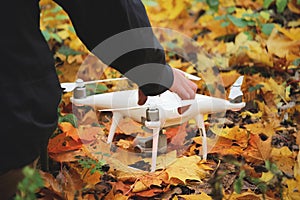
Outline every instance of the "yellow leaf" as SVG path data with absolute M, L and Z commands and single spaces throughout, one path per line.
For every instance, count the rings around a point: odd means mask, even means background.
M 201 160 L 200 157 L 195 155 L 196 156 L 187 157 L 183 157 L 179 158 L 172 164 L 168 167 L 167 166 L 166 172 L 167 172 L 169 176 L 169 180 L 173 178 L 177 179 L 181 181 L 185 184 L 186 180 L 192 180 L 201 181 L 201 179 L 205 178 L 206 174 L 206 172 L 197 165 L 200 161 Z
M 267 182 L 271 180 L 274 176 L 275 175 L 271 172 L 263 172 L 261 178 L 259 179 L 265 182 Z
M 220 4 L 225 7 L 231 7 L 235 6 L 235 1 L 233 0 L 220 0 Z
M 288 147 L 284 146 L 286 147 L 278 148 L 273 148 L 271 154 L 271 159 L 277 166 L 280 170 L 287 174 L 292 175 L 294 174 L 294 171 L 293 166 L 295 165 L 295 161 L 294 154 L 290 151 Z
M 171 67 L 176 68 L 181 68 L 182 67 L 182 63 L 181 59 L 177 59 L 179 60 L 172 60 L 168 63 Z
M 283 29 L 279 28 L 281 27 L 275 26 L 277 28 L 274 28 L 271 34 L 266 43 L 267 47 L 268 50 L 270 54 L 273 54 L 281 58 L 289 58 L 290 54 L 294 55 L 299 56 L 299 50 L 300 40 L 293 40 L 278 33 L 278 29 L 281 30 Z
M 235 193 L 235 192 L 232 194 L 225 195 L 225 198 L 223 199 L 239 200 L 259 200 L 263 199 L 262 195 L 258 195 L 252 192 L 248 191 L 246 192 L 244 192 L 240 194 Z
M 232 140 L 236 141 L 236 143 L 242 147 L 247 147 L 248 139 L 248 134 L 246 130 L 241 128 L 238 127 L 240 126 L 235 126 L 232 128 L 227 127 L 222 129 L 221 133 L 217 132 L 219 131 L 214 131 L 214 128 L 217 126 L 215 126 L 211 128 L 213 132 L 222 137 Z
M 265 86 L 261 88 L 264 93 L 270 91 L 274 94 L 279 96 L 280 98 L 286 102 L 290 100 L 290 99 L 286 93 L 287 92 L 289 92 L 286 89 L 285 84 L 281 84 L 281 85 L 276 82 L 272 77 L 264 82 L 262 82 L 258 83 L 262 85 Z M 289 98 L 286 98 L 287 97 Z
M 249 16 L 250 14 L 250 17 L 252 13 L 253 15 L 253 10 L 251 9 L 247 9 L 247 10 L 244 8 L 236 8 L 236 12 L 235 16 L 238 18 L 242 18 L 243 16 L 246 20 L 250 20 L 252 18 L 248 17 L 244 17 L 248 15 Z
M 249 111 L 245 111 L 243 112 L 239 115 L 243 117 L 241 118 L 244 118 L 248 116 L 250 116 L 252 120 L 254 120 L 258 119 L 262 117 L 262 112 L 260 111 L 256 113 L 253 113 Z
M 180 197 L 185 199 L 186 200 L 201 200 L 199 199 L 204 200 L 212 200 L 212 198 L 203 192 L 201 194 L 187 195 L 177 195 Z
M 288 27 L 295 27 L 300 26 L 300 19 L 299 19 L 295 21 L 289 21 L 288 23 Z
M 128 140 L 126 140 L 120 139 L 117 144 L 117 146 L 118 146 L 124 149 L 127 149 L 131 146 L 132 142 Z
M 65 30 L 64 30 L 57 32 L 57 35 L 63 40 L 67 39 L 68 38 L 70 34 L 69 35 L 69 31 Z
M 262 134 L 266 135 L 268 137 L 272 137 L 275 133 L 273 126 L 271 124 L 255 123 L 254 124 L 250 124 L 244 125 L 248 131 L 249 131 L 253 134 L 258 134 L 256 135 Z
M 133 192 L 135 193 L 138 192 L 144 191 L 148 189 L 148 187 L 140 181 L 139 181 L 135 183 L 133 188 L 132 191 Z
M 284 187 L 284 191 L 283 196 L 287 197 L 285 198 L 287 199 L 296 200 L 300 200 L 300 176 L 298 176 L 294 179 L 287 179 L 285 182 L 285 183 L 287 186 L 288 187 Z
M 278 26 L 276 26 L 276 29 L 280 32 L 282 33 L 290 39 L 293 40 L 300 40 L 300 28 L 294 28 L 286 29 L 282 27 Z
M 129 196 L 126 196 L 122 194 L 119 193 L 115 195 L 113 200 L 128 200 Z

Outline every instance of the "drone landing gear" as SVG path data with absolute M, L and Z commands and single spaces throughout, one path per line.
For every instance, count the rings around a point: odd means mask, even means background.
M 123 116 L 121 113 L 117 112 L 113 112 L 112 123 L 108 136 L 107 143 L 110 144 L 112 143 L 116 129 L 119 123 Z
M 202 146 L 203 156 L 203 160 L 206 160 L 207 158 L 207 139 L 205 127 L 204 122 L 204 118 L 202 114 L 198 114 L 195 119 L 197 127 L 198 128 L 200 133 L 202 136 Z

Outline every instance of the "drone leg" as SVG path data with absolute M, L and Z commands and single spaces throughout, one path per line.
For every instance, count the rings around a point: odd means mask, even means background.
M 160 128 L 154 128 L 153 131 L 153 136 L 152 151 L 152 157 L 151 172 L 155 172 L 156 168 L 157 154 L 158 150 L 159 136 Z
M 108 145 L 109 144 L 113 141 L 114 136 L 117 126 L 118 125 L 120 121 L 123 116 L 122 114 L 118 112 L 114 112 L 113 115 L 112 119 L 112 123 L 110 129 L 107 141 Z
M 204 124 L 204 119 L 202 114 L 198 114 L 200 115 L 197 115 L 195 121 L 196 119 L 197 126 L 199 130 L 202 135 L 202 143 L 203 155 L 203 159 L 206 160 L 207 158 L 207 139 L 206 132 Z

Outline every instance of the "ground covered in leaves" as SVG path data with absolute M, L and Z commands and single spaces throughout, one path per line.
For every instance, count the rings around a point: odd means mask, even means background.
M 227 111 L 226 115 L 217 117 L 209 115 L 205 116 L 206 127 L 210 149 L 207 161 L 202 159 L 202 140 L 196 128 L 193 120 L 179 126 L 166 128 L 164 132 L 168 140 L 168 153 L 159 157 L 159 167 L 155 173 L 148 173 L 150 160 L 148 156 L 134 153 L 133 141 L 136 136 L 149 134 L 142 125 L 125 118 L 119 125 L 112 148 L 105 144 L 111 121 L 111 113 L 98 113 L 94 108 L 72 105 L 69 99 L 72 94 L 68 93 L 64 94 L 60 109 L 60 120 L 58 128 L 50 140 L 48 150 L 52 160 L 50 172 L 40 172 L 45 184 L 37 196 L 41 199 L 114 199 L 118 200 L 137 199 L 170 199 L 174 200 L 213 199 L 300 199 L 300 155 L 299 151 L 300 139 L 300 98 L 299 79 L 300 51 L 300 6 L 296 0 L 286 1 L 264 1 L 238 0 L 234 1 L 160 0 L 144 1 L 152 24 L 156 27 L 164 27 L 175 30 L 196 41 L 202 48 L 196 53 L 177 38 L 169 38 L 159 31 L 157 35 L 168 49 L 175 49 L 179 46 L 187 50 L 187 59 L 167 51 L 167 60 L 171 66 L 201 77 L 201 81 L 196 82 L 199 87 L 198 93 L 215 96 L 224 96 L 237 77 L 244 74 L 244 80 L 242 88 L 244 95 L 242 100 L 247 103 L 244 109 L 236 112 Z M 50 1 L 45 0 L 40 3 L 43 11 L 41 26 L 43 33 L 55 55 L 57 65 L 56 68 L 61 82 L 74 81 L 76 77 L 89 80 L 119 77 L 119 73 L 109 68 L 103 70 L 103 64 L 93 56 L 87 57 L 88 51 L 76 36 L 69 19 L 61 9 Z M 89 91 L 93 93 L 109 92 L 134 87 L 129 81 L 90 85 Z M 139 171 L 134 168 L 144 169 Z

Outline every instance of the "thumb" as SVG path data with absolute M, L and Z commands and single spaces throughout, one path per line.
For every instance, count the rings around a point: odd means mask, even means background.
M 147 102 L 147 97 L 139 88 L 138 93 L 138 105 L 142 105 L 145 104 L 146 100 Z

